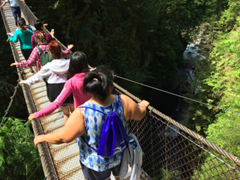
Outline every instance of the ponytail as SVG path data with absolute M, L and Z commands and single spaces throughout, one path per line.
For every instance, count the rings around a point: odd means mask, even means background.
M 75 74 L 84 72 L 88 72 L 89 70 L 88 64 L 87 57 L 84 52 L 79 51 L 77 51 L 73 53 L 70 59 L 69 69 L 68 70 L 67 77 L 68 79 L 72 78 Z
M 84 92 L 90 93 L 92 94 L 101 100 L 104 101 L 109 94 L 109 87 L 112 85 L 113 81 L 113 72 L 106 66 L 98 66 L 96 70 L 90 71 L 87 73 L 86 74 L 84 79 L 83 88 Z
M 25 28 L 26 24 L 26 23 L 24 19 L 22 18 L 20 18 L 17 22 L 20 28 L 24 31 L 26 31 L 26 26 Z

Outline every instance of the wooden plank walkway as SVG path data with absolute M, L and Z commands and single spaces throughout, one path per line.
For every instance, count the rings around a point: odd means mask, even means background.
M 84 178 L 79 161 L 79 151 L 76 139 L 74 142 L 61 144 L 62 145 L 57 145 L 48 143 L 48 149 L 49 147 L 51 157 L 57 173 L 57 179 L 62 180 L 80 180 Z M 60 130 L 64 125 L 63 114 L 59 108 L 55 112 L 48 116 L 40 118 L 41 125 L 45 134 L 54 132 Z M 46 86 L 44 81 L 41 81 L 33 85 L 29 86 L 30 92 L 36 108 L 38 111 L 50 104 L 50 103 L 47 97 Z M 14 33 L 17 28 L 9 5 L 8 3 L 2 8 L 6 18 L 7 24 L 11 32 Z M 20 42 L 14 44 L 18 54 L 19 61 L 26 61 L 22 54 L 20 47 Z M 31 73 L 29 68 L 23 68 L 23 75 L 27 79 L 34 75 Z M 130 171 L 125 179 L 131 179 L 129 178 Z M 115 179 L 112 175 L 110 179 Z M 26 98 L 25 96 L 25 100 L 28 101 Z M 21 15 L 24 17 L 24 14 Z
M 76 141 L 66 144 L 57 145 L 48 143 L 48 145 L 56 170 L 58 177 L 58 179 L 62 180 L 77 179 L 84 179 L 79 161 L 79 150 Z M 41 118 L 40 119 L 43 129 L 46 134 L 54 132 L 60 130 L 64 125 L 63 114 L 59 108 L 52 114 L 48 116 Z M 44 81 L 42 81 L 30 86 L 31 95 L 37 110 L 39 110 L 45 107 L 50 104 L 49 99 L 48 101 L 46 90 L 46 86 Z M 14 33 L 17 28 L 15 22 L 12 12 L 8 3 L 2 8 L 4 13 L 9 27 L 11 32 Z M 17 50 L 20 61 L 26 61 L 22 54 L 20 47 L 20 42 L 13 44 Z M 24 75 L 26 79 L 31 77 L 33 74 L 31 73 L 29 68 L 23 68 Z

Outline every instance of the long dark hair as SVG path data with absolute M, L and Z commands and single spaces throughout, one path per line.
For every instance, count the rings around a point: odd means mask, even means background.
M 19 20 L 17 22 L 19 26 L 22 30 L 26 31 L 26 27 L 25 29 L 26 23 L 24 18 L 19 18 Z
M 36 29 L 36 30 L 41 31 L 42 31 L 43 24 L 40 19 L 36 19 L 34 26 Z
M 87 72 L 84 79 L 83 88 L 84 92 L 87 92 L 92 94 L 96 97 L 103 101 L 106 99 L 107 95 L 109 95 L 109 87 L 113 85 L 114 75 L 113 71 L 107 66 L 101 65 L 103 66 L 98 66 L 95 70 Z
M 88 72 L 89 70 L 88 64 L 87 57 L 84 52 L 79 51 L 75 51 L 77 52 L 73 53 L 70 59 L 70 63 L 67 75 L 68 79 L 69 79 L 75 75 L 75 74 L 84 72 Z

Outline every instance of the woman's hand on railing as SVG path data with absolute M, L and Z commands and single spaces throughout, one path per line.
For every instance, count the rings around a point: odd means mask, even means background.
M 13 63 L 9 66 L 17 66 L 18 64 L 16 61 L 15 63 Z
M 28 118 L 29 120 L 30 121 L 36 118 L 34 113 L 33 113 L 31 114 L 30 114 Z
M 19 83 L 19 84 L 21 87 L 23 83 L 22 79 Z
M 39 135 L 35 137 L 34 142 L 34 143 L 37 148 L 37 144 L 42 143 L 40 142 L 45 142 L 44 137 L 46 135 Z
M 73 44 L 69 44 L 71 45 L 67 45 L 69 46 L 66 48 L 71 49 L 75 46 Z
M 138 106 L 141 107 L 147 108 L 148 107 L 150 103 L 148 101 L 144 100 L 142 100 L 139 104 L 138 102 Z

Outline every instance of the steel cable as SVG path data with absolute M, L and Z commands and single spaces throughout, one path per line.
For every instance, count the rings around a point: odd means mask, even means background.
M 8 112 L 12 105 L 14 97 L 15 97 L 17 90 L 19 86 L 19 82 L 15 88 L 13 95 L 11 98 L 10 102 L 6 111 L 3 117 L 1 122 L 0 127 L 2 126 L 3 122 L 4 121 L 6 116 L 8 113 Z
M 187 136 L 184 135 L 172 127 L 168 125 L 165 123 L 163 123 L 167 125 L 166 126 L 174 131 L 178 134 L 180 135 L 189 141 L 193 144 L 194 144 L 201 149 L 211 155 L 215 158 L 216 158 L 220 161 L 225 164 L 232 169 L 238 172 L 239 174 L 240 172 L 234 167 L 233 167 L 229 164 L 220 158 L 215 155 L 209 151 L 205 149 L 195 142 L 187 137 Z
M 183 96 L 170 92 L 157 88 L 141 83 L 140 83 L 136 81 L 131 80 L 117 75 L 115 75 L 115 77 L 137 84 L 143 86 L 156 90 L 162 92 L 178 97 L 189 100 L 190 101 L 196 102 L 200 104 L 205 104 L 203 105 L 209 106 L 220 109 L 226 111 L 239 115 L 240 115 L 240 113 L 236 112 L 226 109 L 216 106 L 206 103 L 196 100 Z

